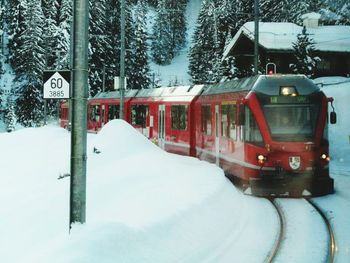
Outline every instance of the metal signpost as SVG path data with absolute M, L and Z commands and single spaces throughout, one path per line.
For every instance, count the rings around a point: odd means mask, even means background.
M 86 219 L 86 164 L 87 160 L 86 153 L 87 125 L 87 109 L 88 87 L 88 44 L 89 0 L 74 0 L 73 5 L 73 35 L 72 42 L 73 54 L 73 60 L 72 71 L 73 75 L 72 107 L 71 148 L 71 167 L 70 172 L 71 176 L 70 185 L 70 228 L 72 223 L 77 222 L 84 223 Z
M 121 0 L 120 4 L 121 8 L 121 41 L 120 62 L 120 80 L 119 85 L 120 85 L 119 89 L 120 95 L 120 114 L 119 118 L 124 120 L 124 102 L 125 82 L 125 0 Z

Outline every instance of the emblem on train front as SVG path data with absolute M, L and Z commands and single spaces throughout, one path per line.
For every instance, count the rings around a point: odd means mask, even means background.
M 289 164 L 292 169 L 295 170 L 300 168 L 301 160 L 299 156 L 291 156 L 293 157 L 289 157 Z

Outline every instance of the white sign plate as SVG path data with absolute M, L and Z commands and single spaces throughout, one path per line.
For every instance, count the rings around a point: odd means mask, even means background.
M 44 90 L 43 98 L 46 99 L 65 99 L 70 97 L 70 71 L 45 71 L 44 74 L 44 87 L 43 92 Z

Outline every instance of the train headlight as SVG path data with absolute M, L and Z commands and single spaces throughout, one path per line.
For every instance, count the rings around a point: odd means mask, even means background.
M 262 165 L 266 162 L 267 158 L 267 157 L 261 154 L 260 154 L 258 155 L 257 156 L 257 160 L 260 165 Z
M 285 96 L 297 96 L 298 94 L 297 89 L 296 91 L 296 87 L 292 86 L 284 86 L 280 87 L 280 95 Z
M 321 154 L 320 159 L 322 160 L 329 161 L 330 159 L 330 158 L 326 153 L 322 153 L 324 154 Z

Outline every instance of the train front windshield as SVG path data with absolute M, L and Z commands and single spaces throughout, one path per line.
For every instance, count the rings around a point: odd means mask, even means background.
M 272 139 L 276 141 L 309 141 L 314 139 L 315 131 L 317 123 L 318 114 L 319 110 L 319 106 L 315 104 L 265 104 L 263 107 L 264 114 L 268 125 L 270 130 Z

